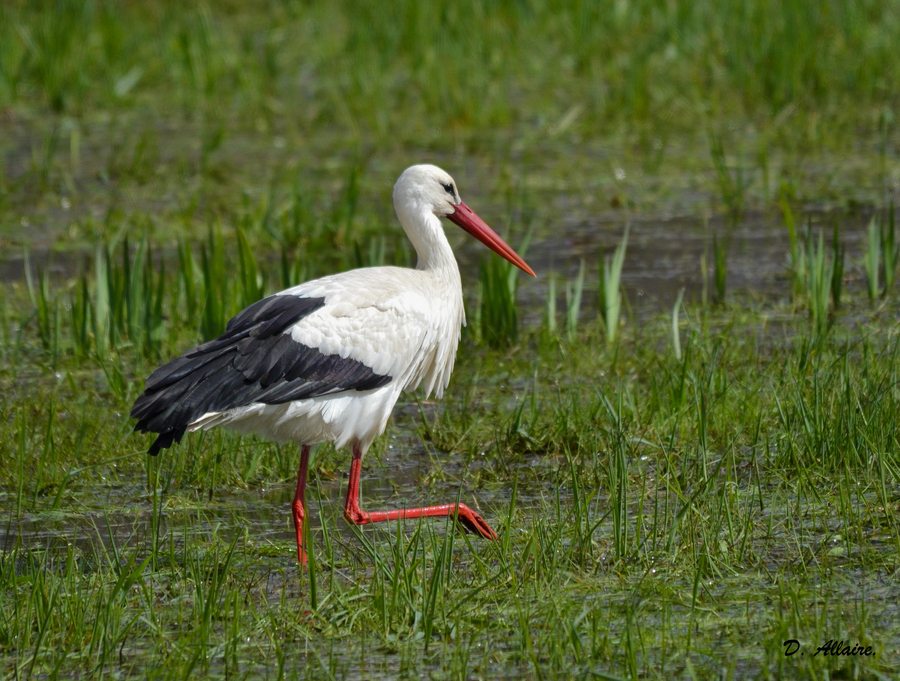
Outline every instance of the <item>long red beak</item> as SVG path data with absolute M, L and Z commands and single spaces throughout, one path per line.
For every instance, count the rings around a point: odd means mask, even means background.
M 445 216 L 479 241 L 526 273 L 534 277 L 536 276 L 534 272 L 515 251 L 461 200 L 454 213 Z

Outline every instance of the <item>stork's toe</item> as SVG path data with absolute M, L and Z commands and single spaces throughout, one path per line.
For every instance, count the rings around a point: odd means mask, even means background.
M 479 535 L 488 540 L 497 540 L 498 536 L 483 518 L 483 517 L 463 504 L 460 504 L 457 514 L 457 520 L 463 527 L 468 532 Z

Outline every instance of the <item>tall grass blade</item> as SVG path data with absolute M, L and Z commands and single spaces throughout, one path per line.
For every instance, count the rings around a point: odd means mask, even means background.
M 95 289 L 93 310 L 94 336 L 95 348 L 98 356 L 103 357 L 107 354 L 110 335 L 110 293 L 109 272 L 107 264 L 108 259 L 105 249 L 99 243 L 95 250 Z
M 505 348 L 514 344 L 518 337 L 518 316 L 516 307 L 517 287 L 517 277 L 510 275 L 510 269 L 515 267 L 506 261 L 495 257 L 489 257 L 482 260 L 479 268 L 480 306 L 480 335 L 482 342 L 493 348 Z
M 879 297 L 879 266 L 881 258 L 881 237 L 879 223 L 876 217 L 873 217 L 868 224 L 867 230 L 866 249 L 864 253 L 864 269 L 866 274 L 867 290 L 870 302 L 874 302 Z
M 585 263 L 583 259 L 580 264 L 578 275 L 574 281 L 567 283 L 566 291 L 567 311 L 567 335 L 569 343 L 574 343 L 576 336 L 584 286 L 585 272 Z
M 680 310 L 685 290 L 683 287 L 678 295 L 672 311 L 672 332 L 674 353 L 677 361 L 681 361 L 682 357 L 680 337 Z
M 615 344 L 618 334 L 622 304 L 621 283 L 621 275 L 627 248 L 629 229 L 627 226 L 621 241 L 616 248 L 612 257 L 603 258 L 600 269 L 598 302 L 606 333 L 607 346 L 611 347 Z
M 51 296 L 50 289 L 49 272 L 47 268 L 37 268 L 36 279 L 32 274 L 29 254 L 26 249 L 24 258 L 26 285 L 32 306 L 35 310 L 35 315 L 39 339 L 42 347 L 49 358 L 52 367 L 56 367 L 59 351 L 59 342 L 61 330 L 60 304 L 59 295 Z
M 805 251 L 800 247 L 794 216 L 787 197 L 782 193 L 781 204 L 783 219 L 788 231 L 790 250 L 790 268 L 792 284 L 792 292 L 794 300 L 804 296 L 807 280 Z
M 743 208 L 747 186 L 742 165 L 739 162 L 734 171 L 729 169 L 724 150 L 724 145 L 721 136 L 708 129 L 708 134 L 710 154 L 716 173 L 721 197 L 727 207 L 732 218 L 735 219 L 739 217 Z
M 880 237 L 884 276 L 884 287 L 882 294 L 885 298 L 893 291 L 896 279 L 897 264 L 898 258 L 898 245 L 896 240 L 895 223 L 894 203 L 892 198 L 890 204 L 887 221 L 881 223 Z
M 817 243 L 812 237 L 810 227 L 807 231 L 807 260 L 809 264 L 808 277 L 809 305 L 810 316 L 816 337 L 820 339 L 824 337 L 828 327 L 828 301 L 833 280 L 834 261 L 826 258 L 826 252 L 822 232 L 819 233 Z
M 237 228 L 238 252 L 241 276 L 240 303 L 241 309 L 248 306 L 264 297 L 264 280 L 259 271 L 258 265 L 251 246 L 243 229 Z
M 556 286 L 556 274 L 551 272 L 548 278 L 548 290 L 546 302 L 546 328 L 547 334 L 551 337 L 555 337 L 557 333 L 557 321 L 556 317 L 557 313 L 556 306 L 557 302 L 556 299 L 557 295 Z
M 180 239 L 177 247 L 178 261 L 178 284 L 184 303 L 185 316 L 189 323 L 197 319 L 199 310 L 200 292 L 200 281 L 203 273 L 197 263 L 190 245 L 184 239 Z
M 290 288 L 299 284 L 307 279 L 307 273 L 305 265 L 302 263 L 300 258 L 296 257 L 296 253 L 292 253 L 287 246 L 282 246 L 280 262 L 281 268 L 281 285 L 283 289 Z
M 831 293 L 832 304 L 834 310 L 840 309 L 845 260 L 845 248 L 840 242 L 838 224 L 836 220 L 833 227 L 832 244 Z
M 727 245 L 725 241 L 720 241 L 717 235 L 714 235 L 713 247 L 714 255 L 714 278 L 716 293 L 716 300 L 720 305 L 725 303 L 726 295 L 727 271 Z
M 227 280 L 225 274 L 224 248 L 221 227 L 217 225 L 215 229 L 210 225 L 207 243 L 201 250 L 201 269 L 203 281 L 204 299 L 200 329 L 202 337 L 207 340 L 216 337 L 224 331 L 227 318 L 226 306 Z

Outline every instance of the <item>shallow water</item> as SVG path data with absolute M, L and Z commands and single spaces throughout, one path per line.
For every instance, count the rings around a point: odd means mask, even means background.
M 582 260 L 587 270 L 582 315 L 595 308 L 596 282 L 600 259 L 611 255 L 627 227 L 629 231 L 628 248 L 621 278 L 630 308 L 642 318 L 670 309 L 681 289 L 685 289 L 685 300 L 700 300 L 704 294 L 711 300 L 715 297 L 713 238 L 727 244 L 726 296 L 752 295 L 773 300 L 788 300 L 790 238 L 780 214 L 755 212 L 745 214 L 735 226 L 727 217 L 667 217 L 639 215 L 628 218 L 612 212 L 598 217 L 578 213 L 559 218 L 550 235 L 531 242 L 524 257 L 538 274 L 537 278 L 521 276 L 519 303 L 525 325 L 540 323 L 545 305 L 549 275 L 556 273 L 559 312 L 565 309 L 565 282 L 576 278 Z M 852 212 L 832 210 L 797 214 L 798 234 L 805 231 L 806 219 L 812 225 L 814 237 L 821 233 L 829 246 L 834 224 L 839 224 L 841 245 L 846 249 L 845 280 L 850 285 L 862 276 L 855 265 L 861 258 L 865 243 L 866 226 L 874 213 L 871 208 Z M 91 267 L 94 251 L 59 251 L 39 246 L 28 257 L 33 274 L 39 266 L 57 280 L 67 279 Z M 472 288 L 477 279 L 478 261 L 485 256 L 484 248 L 468 239 L 458 243 L 457 252 L 465 288 Z M 26 261 L 20 252 L 0 259 L 0 283 L 24 282 Z M 268 260 L 273 270 L 277 268 L 277 258 L 260 254 L 264 269 Z M 162 250 L 162 257 L 174 264 L 175 252 Z M 705 278 L 702 263 L 705 254 L 706 262 Z M 552 231 L 545 226 L 540 232 Z
M 565 309 L 565 280 L 574 279 L 583 260 L 588 270 L 581 318 L 594 318 L 598 261 L 618 245 L 627 224 L 629 240 L 622 281 L 631 310 L 640 319 L 668 311 L 682 288 L 687 298 L 714 297 L 712 235 L 728 241 L 727 294 L 786 301 L 790 295 L 788 273 L 789 240 L 780 215 L 748 213 L 734 227 L 724 218 L 634 216 L 627 219 L 613 211 L 596 218 L 576 210 L 561 220 L 556 234 L 531 243 L 526 258 L 540 278 L 520 277 L 520 304 L 524 324 L 541 324 L 546 302 L 548 273 L 558 273 L 558 313 Z M 107 541 L 108 534 L 125 543 L 149 534 L 151 501 L 142 480 L 132 485 L 111 486 L 76 495 L 82 506 L 59 513 L 25 516 L 0 527 L 0 546 L 7 545 L 18 536 L 30 546 L 63 547 L 71 542 Z M 396 409 L 390 449 L 382 458 L 370 454 L 364 467 L 363 491 L 364 507 L 376 509 L 450 502 L 456 498 L 457 488 L 444 483 L 423 491 L 420 480 L 436 465 L 416 434 L 417 407 L 408 405 Z M 215 490 L 212 499 L 164 506 L 162 517 L 163 528 L 183 525 L 184 519 L 194 514 L 199 521 L 195 531 L 202 532 L 217 524 L 224 528 L 239 527 L 261 541 L 287 542 L 294 538 L 288 509 L 294 492 L 292 484 L 272 484 L 244 490 Z M 840 238 L 847 251 L 846 281 L 854 286 L 854 262 L 862 251 L 866 226 L 872 212 L 828 211 L 806 215 L 815 232 L 821 230 L 828 238 L 835 221 L 841 226 Z M 339 478 L 314 481 L 308 493 L 313 526 L 319 527 L 319 498 L 341 528 L 342 488 L 347 474 L 344 470 Z M 62 279 L 74 275 L 93 255 L 85 252 L 53 252 L 45 250 L 32 252 L 31 265 L 50 266 L 50 275 Z M 470 286 L 477 278 L 478 258 L 483 257 L 483 249 L 467 242 L 458 251 L 464 280 Z M 23 281 L 25 262 L 21 256 L 0 260 L 0 281 Z M 463 500 L 490 517 L 494 500 L 501 506 L 508 502 L 508 492 L 495 499 L 484 489 L 475 498 L 463 495 Z M 542 490 L 522 490 L 520 501 L 527 504 L 529 495 L 539 495 Z M 450 458 L 447 465 L 462 470 L 463 462 Z M 707 265 L 706 282 L 700 265 L 705 252 Z
M 98 484 L 92 482 L 82 485 L 75 481 L 68 486 L 60 510 L 8 518 L 0 527 L 0 549 L 11 547 L 18 541 L 28 548 L 64 553 L 70 544 L 89 553 L 95 550 L 98 541 L 109 550 L 114 542 L 119 550 L 150 542 L 153 517 L 153 500 L 143 476 L 132 483 Z M 424 488 L 422 480 L 438 467 L 451 479 L 464 475 L 465 463 L 459 456 L 428 452 L 417 435 L 415 424 L 402 417 L 393 421 L 386 452 L 369 452 L 364 462 L 361 490 L 362 507 L 369 510 L 385 510 L 453 502 L 459 493 L 463 502 L 480 511 L 493 523 L 496 511 L 509 502 L 508 490 L 469 492 L 449 482 L 439 482 Z M 289 506 L 294 496 L 294 483 L 273 482 L 243 489 L 219 487 L 189 496 L 171 495 L 160 489 L 160 537 L 183 535 L 185 531 L 207 538 L 214 529 L 229 541 L 237 533 L 247 533 L 255 543 L 284 543 L 288 555 L 293 555 L 294 534 Z M 353 541 L 353 532 L 341 516 L 350 462 L 349 452 L 343 451 L 346 466 L 333 477 L 311 476 L 306 494 L 311 526 L 316 531 L 321 529 L 323 513 L 327 515 L 330 528 L 335 528 L 349 541 Z M 162 457 L 179 456 L 178 449 L 161 453 Z M 397 411 L 416 410 L 415 405 L 401 407 Z M 526 504 L 530 495 L 524 493 L 519 496 Z
M 628 221 L 611 215 L 601 221 L 575 217 L 564 221 L 557 235 L 534 243 L 528 250 L 528 261 L 538 273 L 557 271 L 562 279 L 575 280 L 581 260 L 585 262 L 588 273 L 587 282 L 595 282 L 601 256 L 611 256 L 627 226 L 629 230 L 628 247 L 622 275 L 623 286 L 632 310 L 643 316 L 670 310 L 680 290 L 685 289 L 685 300 L 701 300 L 705 288 L 709 301 L 715 297 L 713 237 L 727 244 L 726 296 L 752 295 L 775 300 L 787 300 L 789 296 L 790 241 L 780 214 L 747 213 L 737 225 L 731 226 L 727 218 L 635 216 Z M 864 244 L 866 226 L 871 218 L 871 210 L 849 214 L 841 210 L 804 214 L 812 226 L 814 235 L 821 231 L 828 245 L 830 241 L 834 222 L 839 223 L 841 244 L 846 248 L 846 278 L 852 280 L 854 261 L 859 260 Z M 545 275 L 539 282 L 521 278 L 522 302 L 527 306 L 530 320 L 536 323 L 535 311 L 542 307 L 546 291 Z M 596 289 L 587 288 L 582 310 L 594 309 Z M 559 311 L 565 303 L 560 284 Z M 701 265 L 706 253 L 706 282 Z M 799 233 L 806 225 L 798 225 Z

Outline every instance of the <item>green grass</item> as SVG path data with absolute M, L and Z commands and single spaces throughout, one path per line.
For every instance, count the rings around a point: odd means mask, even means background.
M 602 319 L 582 319 L 571 343 L 546 345 L 544 328 L 520 329 L 519 348 L 497 373 L 498 354 L 464 346 L 451 391 L 439 415 L 423 414 L 421 423 L 399 416 L 366 465 L 370 475 L 392 477 L 392 459 L 409 460 L 423 433 L 432 457 L 420 484 L 399 483 L 409 500 L 475 499 L 502 534 L 497 544 L 474 540 L 433 521 L 348 530 L 339 515 L 340 478 L 348 457 L 325 446 L 314 457 L 310 498 L 316 501 L 312 570 L 303 578 L 296 570 L 286 510 L 296 451 L 216 431 L 189 436 L 180 448 L 153 460 L 142 453 L 145 439 L 129 435 L 125 413 L 156 360 L 203 336 L 188 320 L 182 273 L 165 269 L 162 293 L 163 326 L 156 352 L 120 336 L 85 353 L 74 316 L 61 315 L 49 345 L 42 338 L 39 304 L 22 288 L 4 287 L 3 380 L 2 473 L 8 537 L 0 559 L 0 661 L 7 675 L 152 674 L 162 677 L 243 673 L 318 679 L 362 673 L 404 674 L 416 670 L 446 676 L 522 674 L 547 677 L 599 673 L 669 679 L 689 668 L 704 678 L 725 670 L 815 678 L 825 674 L 897 674 L 896 585 L 890 580 L 900 558 L 898 430 L 900 351 L 891 314 L 876 314 L 863 332 L 839 317 L 827 336 L 801 320 L 769 331 L 765 321 L 780 310 L 734 302 L 716 313 L 688 303 L 636 330 L 625 326 L 615 348 L 608 349 Z M 875 658 L 812 658 L 813 647 L 837 637 L 875 646 Z M 121 273 L 143 257 L 123 247 L 82 275 L 89 292 L 111 271 Z M 85 284 L 48 283 L 43 296 L 65 310 Z M 241 274 L 240 262 L 259 259 L 228 238 L 222 246 L 224 269 Z M 252 495 L 274 485 L 286 493 L 260 517 Z M 531 387 L 516 389 L 520 406 L 509 412 L 506 377 L 535 377 Z M 128 309 L 129 286 L 112 286 L 108 309 Z M 797 637 L 810 655 L 784 659 L 781 643 Z M 257 271 L 257 281 L 277 281 L 278 260 Z M 810 272 L 819 272 L 823 245 L 809 255 Z M 225 490 L 247 490 L 246 502 L 221 498 Z M 109 518 L 135 517 L 129 530 Z M 846 303 L 851 308 L 862 302 L 856 289 Z M 371 506 L 392 502 L 368 493 Z
M 518 269 L 508 262 L 491 254 L 481 260 L 479 267 L 477 309 L 472 325 L 477 331 L 477 337 L 488 346 L 492 348 L 505 348 L 514 344 L 518 338 L 518 315 L 516 301 L 517 295 Z
M 879 295 L 880 286 L 879 282 L 882 240 L 881 238 L 879 221 L 873 216 L 868 225 L 864 266 L 870 303 L 874 303 Z
M 133 3 L 19 0 L 0 4 L 0 249 L 6 278 L 0 287 L 0 663 L 3 678 L 809 678 L 887 679 L 899 676 L 900 465 L 897 418 L 900 403 L 893 190 L 897 181 L 898 2 L 715 2 L 413 2 L 293 2 Z M 296 449 L 217 431 L 194 434 L 155 460 L 125 415 L 157 363 L 220 331 L 230 316 L 263 294 L 350 267 L 416 264 L 389 205 L 391 187 L 403 166 L 434 161 L 455 173 L 465 199 L 511 243 L 528 242 L 541 279 L 531 284 L 493 254 L 478 266 L 473 243 L 447 231 L 461 261 L 470 322 L 450 389 L 439 404 L 406 396 L 365 462 L 364 501 L 371 508 L 461 500 L 479 509 L 501 536 L 496 544 L 474 539 L 438 520 L 349 528 L 339 514 L 348 455 L 320 445 L 310 462 L 310 571 L 298 572 L 288 510 L 297 458 Z M 694 301 L 693 282 L 679 282 L 654 315 L 638 298 L 628 271 L 659 231 L 679 228 L 662 216 L 692 216 L 726 226 L 702 247 L 703 302 Z M 760 214 L 787 227 L 782 291 L 768 297 L 740 288 L 735 235 Z M 812 655 L 831 638 L 874 646 L 872 658 Z M 629 224 L 618 249 L 594 268 L 586 257 Z M 801 226 L 825 207 L 833 244 Z M 799 639 L 806 655 L 784 656 L 787 639 Z M 651 249 L 653 269 L 675 254 Z
M 0 135 L 0 236 L 16 245 L 92 246 L 99 235 L 110 239 L 124 218 L 135 243 L 146 228 L 173 242 L 187 231 L 197 237 L 218 220 L 231 229 L 252 213 L 262 229 L 245 231 L 252 244 L 276 234 L 292 257 L 321 252 L 320 246 L 366 245 L 394 217 L 385 198 L 403 166 L 425 160 L 468 169 L 463 194 L 497 205 L 515 184 L 528 203 L 517 217 L 536 225 L 536 239 L 553 232 L 546 208 L 564 184 L 573 197 L 626 207 L 696 211 L 709 205 L 739 212 L 767 205 L 778 196 L 842 203 L 884 201 L 895 165 L 889 150 L 898 131 L 888 123 L 900 79 L 892 50 L 900 35 L 895 3 L 830 3 L 704 2 L 678 6 L 652 0 L 620 4 L 614 12 L 586 3 L 556 3 L 549 0 L 480 4 L 402 2 L 387 16 L 379 3 L 274 2 L 251 6 L 223 1 L 197 7 L 169 1 L 149 4 L 62 0 L 39 6 L 20 0 L 0 7 L 0 107 L 6 122 Z M 878 139 L 871 152 L 843 130 Z M 705 194 L 684 204 L 685 188 Z M 22 219 L 47 231 L 19 228 Z
M 314 105 L 297 114 L 304 119 L 336 118 L 346 125 L 377 133 L 411 124 L 406 134 L 417 134 L 435 124 L 435 130 L 510 125 L 535 115 L 569 120 L 556 128 L 583 129 L 612 120 L 651 120 L 659 106 L 680 101 L 679 93 L 715 92 L 709 103 L 715 113 L 768 115 L 798 101 L 840 117 L 842 104 L 871 105 L 873 112 L 900 83 L 900 73 L 890 59 L 898 28 L 892 3 L 826 3 L 811 8 L 807 3 L 694 3 L 676 7 L 652 0 L 620 5 L 612 12 L 587 2 L 499 2 L 486 9 L 477 3 L 399 3 L 388 18 L 377 3 L 324 3 L 274 2 L 258 8 L 228 2 L 189 8 L 174 2 L 129 6 L 100 1 L 58 0 L 50 13 L 25 2 L 5 3 L 0 20 L 0 96 L 4 102 L 41 105 L 61 113 L 78 114 L 100 108 L 127 109 L 152 102 L 154 92 L 166 89 L 173 104 L 202 121 L 208 152 L 222 134 L 221 117 L 236 114 L 271 124 L 283 109 L 314 94 Z M 545 91 L 578 93 L 576 100 L 554 105 Z M 604 86 L 577 91 L 571 85 L 593 82 Z M 563 117 L 573 103 L 581 104 L 578 115 Z M 886 128 L 877 116 L 869 124 Z
M 808 227 L 806 238 L 808 271 L 809 313 L 813 329 L 816 336 L 821 338 L 827 333 L 829 322 L 829 298 L 834 280 L 835 260 L 827 258 L 823 235 L 819 232 L 817 241 L 813 238 L 812 231 Z
M 607 345 L 613 347 L 619 335 L 620 319 L 622 304 L 621 275 L 624 264 L 628 241 L 628 229 L 627 226 L 622 239 L 611 256 L 605 256 L 600 263 L 598 285 L 598 294 L 597 298 L 600 317 L 604 326 Z M 580 280 L 583 276 L 583 268 L 578 276 Z
M 582 260 L 579 267 L 578 273 L 573 281 L 568 282 L 566 288 L 566 314 L 567 338 L 570 343 L 574 341 L 577 337 L 582 298 L 584 289 L 585 273 L 585 262 Z

